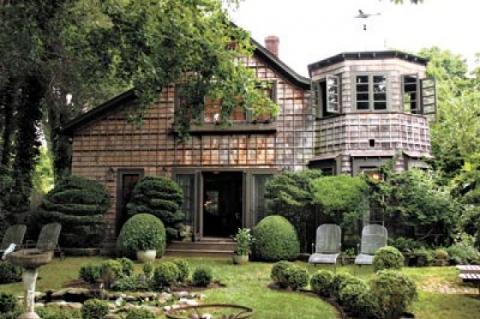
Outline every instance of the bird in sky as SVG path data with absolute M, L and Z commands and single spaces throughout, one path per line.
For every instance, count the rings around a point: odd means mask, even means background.
M 364 11 L 360 9 L 358 10 L 359 14 L 354 18 L 366 19 L 372 16 L 377 16 L 382 14 L 380 13 L 371 14 L 367 13 L 363 12 Z

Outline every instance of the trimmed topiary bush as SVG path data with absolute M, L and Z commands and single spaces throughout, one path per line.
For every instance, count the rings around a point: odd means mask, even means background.
M 162 257 L 165 251 L 166 237 L 164 225 L 160 219 L 150 214 L 139 214 L 130 218 L 123 226 L 117 240 L 117 251 L 122 255 L 130 257 L 134 257 L 138 250 L 144 250 L 157 249 L 157 256 Z
M 104 215 L 110 207 L 110 198 L 104 186 L 97 182 L 77 176 L 69 176 L 60 181 L 44 198 L 40 207 L 34 216 L 35 222 L 42 225 L 53 222 L 57 222 L 62 224 L 62 230 L 59 241 L 63 247 L 98 247 L 104 237 Z
M 188 280 L 190 273 L 190 269 L 189 264 L 186 260 L 182 259 L 177 259 L 172 262 L 177 266 L 178 270 L 178 279 L 177 277 L 178 282 L 184 282 Z
M 167 287 L 171 287 L 176 283 L 179 276 L 179 269 L 174 263 L 170 262 L 163 262 L 158 265 L 155 270 L 153 275 L 152 282 L 153 287 L 158 290 L 161 290 Z
M 9 262 L 5 261 L 0 261 L 0 284 L 6 284 L 11 283 L 18 282 L 22 280 L 22 269 L 19 267 L 15 266 Z
M 86 265 L 81 266 L 79 273 L 79 278 L 88 283 L 93 284 L 97 282 L 101 279 L 102 273 L 102 265 L 88 264 Z
M 449 256 L 448 252 L 444 249 L 436 249 L 434 253 L 434 257 L 435 265 L 438 266 L 445 266 L 449 264 Z
M 331 271 L 323 270 L 319 270 L 312 276 L 310 281 L 310 285 L 313 291 L 317 294 L 324 297 L 328 297 L 332 295 L 332 287 L 334 275 Z
M 415 256 L 416 262 L 416 266 L 422 267 L 425 266 L 431 266 L 434 260 L 433 252 L 424 248 L 421 248 L 414 251 L 413 254 Z
M 362 292 L 364 292 L 369 289 L 368 285 L 362 280 L 358 278 L 354 277 L 355 281 L 350 279 L 344 282 L 339 291 L 338 296 L 338 300 L 340 304 L 344 305 L 344 307 L 348 308 L 349 304 L 353 303 L 355 298 Z
M 117 260 L 107 260 L 100 265 L 101 273 L 101 279 L 104 284 L 106 288 L 110 288 L 115 281 L 120 278 L 123 277 L 123 268 L 121 263 Z
M 293 264 L 287 261 L 279 261 L 272 266 L 270 278 L 279 286 L 282 288 L 287 288 L 288 286 L 287 278 L 286 273 L 287 269 L 293 265 Z
M 192 276 L 192 282 L 194 286 L 201 287 L 208 287 L 211 282 L 213 278 L 212 269 L 208 267 L 204 266 L 200 266 L 195 269 Z
M 177 239 L 185 217 L 181 209 L 183 201 L 183 194 L 182 190 L 176 182 L 168 178 L 148 176 L 141 179 L 136 185 L 132 193 L 131 199 L 127 206 L 128 214 L 132 216 L 146 213 L 151 214 L 157 217 L 164 223 L 166 230 L 168 240 Z
M 386 269 L 401 269 L 405 262 L 403 254 L 396 248 L 391 246 L 387 246 L 379 249 L 376 253 L 374 257 L 373 264 L 375 271 Z
M 133 309 L 129 310 L 127 314 L 126 319 L 155 319 L 156 317 L 152 312 L 146 309 L 138 308 L 140 309 Z
M 280 216 L 268 216 L 260 221 L 253 229 L 253 236 L 255 240 L 253 244 L 253 254 L 256 259 L 268 261 L 291 260 L 296 258 L 299 254 L 300 250 L 300 246 L 296 232 L 292 224 L 286 219 Z
M 334 275 L 332 282 L 332 288 L 331 293 L 338 301 L 340 292 L 344 285 L 354 282 L 355 284 L 359 279 L 355 277 L 348 273 L 338 273 Z
M 115 259 L 121 264 L 122 268 L 122 274 L 125 276 L 130 276 L 133 274 L 134 270 L 134 264 L 130 259 L 126 258 L 118 258 L 120 259 Z
M 367 284 L 362 281 L 362 283 L 346 284 L 340 291 L 340 298 L 339 302 L 343 305 L 343 309 L 353 316 L 360 318 L 377 318 L 377 306 L 374 301 L 373 297 Z
M 308 286 L 307 285 L 309 281 L 309 277 L 308 272 L 304 269 L 296 265 L 291 265 L 291 266 L 287 268 L 285 274 L 287 282 L 288 287 L 292 289 L 293 290 L 297 290 L 306 286 Z
M 106 315 L 107 315 L 109 311 L 109 307 L 107 302 L 101 300 L 95 299 L 90 299 L 85 302 L 82 309 L 82 319 L 104 319 Z
M 377 309 L 379 313 L 379 317 L 383 319 L 398 319 L 403 312 L 405 312 L 417 297 L 417 292 L 415 282 L 406 275 L 398 271 L 390 270 L 384 270 L 377 272 L 376 276 L 370 281 L 370 286 L 373 302 L 378 305 Z

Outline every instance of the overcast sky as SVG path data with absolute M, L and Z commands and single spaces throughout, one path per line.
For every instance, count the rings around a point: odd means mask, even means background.
M 231 14 L 235 23 L 251 32 L 253 38 L 262 44 L 266 35 L 276 35 L 280 37 L 280 58 L 300 74 L 307 75 L 307 65 L 314 62 L 345 51 L 355 51 L 397 49 L 413 53 L 424 47 L 438 46 L 464 55 L 472 67 L 475 61 L 474 53 L 480 52 L 480 0 L 424 0 L 424 4 L 416 5 L 407 4 L 395 5 L 388 0 L 244 0 L 240 5 L 239 9 Z M 360 8 L 366 13 L 382 14 L 368 19 L 354 19 Z M 367 25 L 367 31 L 362 31 L 365 21 Z

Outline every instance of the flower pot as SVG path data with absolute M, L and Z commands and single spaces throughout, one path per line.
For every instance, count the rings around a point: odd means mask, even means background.
M 137 251 L 136 256 L 137 254 L 137 260 L 141 261 L 142 263 L 151 262 L 155 261 L 156 257 L 156 250 L 146 250 L 144 251 Z
M 249 259 L 249 256 L 247 255 L 235 255 L 237 254 L 233 255 L 233 262 L 234 264 L 238 264 L 240 265 L 248 263 Z

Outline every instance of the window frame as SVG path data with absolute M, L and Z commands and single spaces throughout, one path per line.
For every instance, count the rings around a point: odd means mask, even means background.
M 316 119 L 320 119 L 337 115 L 342 114 L 343 111 L 342 106 L 342 79 L 341 72 L 337 74 L 329 74 L 315 80 L 312 80 L 312 104 L 314 111 Z M 329 111 L 328 86 L 328 78 L 335 78 L 337 81 L 336 88 L 337 86 L 337 99 L 338 103 L 336 111 Z M 324 104 L 323 97 L 325 93 L 325 102 Z M 323 83 L 324 89 L 322 86 Z
M 387 72 L 360 72 L 352 74 L 352 93 L 353 109 L 357 112 L 385 112 L 390 111 L 391 107 L 390 96 L 391 89 L 390 78 L 390 74 Z M 368 76 L 368 99 L 369 109 L 359 109 L 357 102 L 357 76 Z M 386 105 L 385 109 L 375 109 L 374 88 L 374 77 L 382 75 L 385 79 L 385 101 Z M 378 102 L 383 102 L 382 100 Z
M 421 95 L 421 79 L 419 74 L 417 73 L 412 73 L 408 74 L 402 74 L 401 77 L 401 85 L 402 83 L 401 92 L 401 98 L 402 108 L 403 112 L 414 114 L 423 114 L 423 105 Z M 405 94 L 407 93 L 405 90 L 405 78 L 407 77 L 415 77 L 416 79 L 416 89 L 415 94 L 416 92 L 416 113 L 415 111 L 414 113 L 411 107 L 409 111 L 405 109 Z

